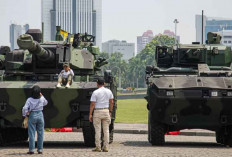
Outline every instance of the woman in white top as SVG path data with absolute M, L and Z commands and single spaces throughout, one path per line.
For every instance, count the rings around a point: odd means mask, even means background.
M 47 101 L 42 94 L 39 86 L 34 86 L 32 89 L 32 96 L 28 98 L 26 102 L 24 108 L 23 106 L 22 113 L 23 117 L 29 116 L 28 125 L 29 143 L 29 152 L 26 154 L 34 154 L 35 144 L 35 131 L 37 131 L 38 138 L 37 139 L 37 152 L 40 154 L 42 154 L 43 150 L 43 144 L 44 126 L 44 118 L 43 113 L 42 111 L 44 106 L 47 105 L 48 102 Z

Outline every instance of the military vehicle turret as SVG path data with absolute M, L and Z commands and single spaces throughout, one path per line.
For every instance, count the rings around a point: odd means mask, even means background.
M 99 77 L 104 77 L 106 82 L 106 87 L 112 90 L 115 97 L 114 109 L 113 111 L 112 122 L 110 126 L 110 131 L 111 143 L 113 140 L 113 133 L 116 105 L 116 85 L 110 71 L 106 71 L 104 76 L 98 75 L 101 66 L 108 63 L 105 59 L 96 57 L 100 50 L 97 46 L 93 46 L 94 36 L 86 34 L 69 34 L 65 40 L 61 40 L 64 38 L 59 33 L 60 27 L 58 27 L 57 39 L 62 41 L 52 41 L 41 43 L 41 30 L 29 30 L 27 33 L 20 36 L 17 41 L 19 48 L 11 51 L 2 48 L 0 56 L 0 144 L 5 144 L 10 142 L 27 140 L 27 130 L 22 128 L 22 117 L 21 112 L 27 98 L 30 97 L 30 89 L 35 85 L 40 85 L 43 94 L 48 101 L 48 106 L 44 107 L 45 128 L 52 128 L 73 127 L 82 128 L 86 146 L 94 146 L 94 130 L 93 125 L 88 119 L 91 93 L 97 88 L 96 81 Z M 56 87 L 58 75 L 63 68 L 63 63 L 68 63 L 75 74 L 71 87 L 67 89 L 65 87 L 57 89 Z
M 165 138 L 164 134 L 170 131 L 175 131 L 183 129 L 204 129 L 211 130 L 216 132 L 216 139 L 218 143 L 232 146 L 232 107 L 231 103 L 232 99 L 232 79 L 231 48 L 220 44 L 221 36 L 217 33 L 213 33 L 209 32 L 208 37 L 207 44 L 194 43 L 189 45 L 178 44 L 172 47 L 162 46 L 156 46 L 156 66 L 146 66 L 146 78 L 148 87 L 146 99 L 147 99 L 148 103 L 147 107 L 149 111 L 149 120 L 148 124 L 149 128 L 149 133 L 148 140 L 153 145 L 161 145 L 165 143 Z

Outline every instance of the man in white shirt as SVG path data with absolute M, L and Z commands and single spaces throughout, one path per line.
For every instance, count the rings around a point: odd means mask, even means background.
M 72 69 L 70 69 L 70 67 L 68 63 L 66 63 L 64 65 L 63 64 L 64 70 L 61 71 L 59 75 L 58 80 L 57 88 L 60 88 L 61 86 L 61 84 L 65 86 L 67 88 L 69 88 L 72 83 L 72 78 L 73 80 L 74 73 Z
M 98 89 L 94 91 L 91 97 L 91 101 L 89 117 L 89 121 L 94 123 L 93 124 L 95 129 L 95 143 L 96 147 L 93 151 L 101 152 L 101 146 L 100 142 L 101 134 L 101 126 L 104 126 L 103 127 L 104 140 L 103 147 L 103 152 L 108 152 L 109 146 L 109 126 L 111 122 L 111 115 L 113 108 L 113 97 L 114 99 L 112 92 L 108 89 L 104 87 L 104 79 L 99 78 L 97 82 Z M 93 110 L 94 110 L 94 114 L 93 115 Z

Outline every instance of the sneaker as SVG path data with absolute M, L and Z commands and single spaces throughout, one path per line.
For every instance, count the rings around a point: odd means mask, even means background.
M 108 152 L 109 151 L 108 148 L 104 147 L 106 148 L 103 148 L 103 152 Z
M 35 153 L 33 152 L 29 152 L 31 151 L 27 152 L 27 154 L 31 155 Z
M 59 82 L 56 87 L 59 88 L 61 88 L 61 84 Z
M 98 147 L 97 147 L 91 151 L 95 152 L 101 152 L 101 149 Z
M 66 88 L 70 88 L 70 85 L 68 84 L 67 83 Z

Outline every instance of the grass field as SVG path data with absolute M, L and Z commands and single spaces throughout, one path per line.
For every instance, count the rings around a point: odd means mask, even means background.
M 116 118 L 116 122 L 121 123 L 147 123 L 148 121 L 148 111 L 146 107 L 147 103 L 145 99 L 130 99 L 126 100 L 118 100 L 117 106 L 118 105 L 117 109 Z

